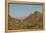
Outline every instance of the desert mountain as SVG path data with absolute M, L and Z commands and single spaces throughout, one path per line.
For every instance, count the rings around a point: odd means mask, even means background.
M 23 28 L 21 29 L 26 28 L 38 28 L 42 29 L 43 27 L 43 14 L 39 12 L 35 11 L 37 12 L 33 12 L 35 13 L 29 15 L 28 17 L 23 20 L 23 23 L 21 20 L 14 18 L 10 16 L 8 16 L 8 27 L 9 25 L 8 29 L 13 29 L 11 30 L 18 29 L 19 29 Z M 19 27 L 20 28 L 18 28 L 18 27 Z
M 30 14 L 25 20 L 24 18 L 24 22 L 25 22 L 32 23 L 30 22 L 35 23 L 42 23 L 43 21 L 43 14 L 39 12 L 38 11 L 36 15 L 36 13 Z

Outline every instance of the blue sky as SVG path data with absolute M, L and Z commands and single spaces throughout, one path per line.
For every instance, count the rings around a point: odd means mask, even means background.
M 10 7 L 9 11 L 9 15 L 15 18 L 19 19 L 23 19 L 30 15 L 32 13 L 37 10 L 40 12 L 42 12 L 42 6 L 40 5 L 29 5 L 25 4 L 27 5 L 21 4 L 8 4 L 10 5 L 9 9 Z

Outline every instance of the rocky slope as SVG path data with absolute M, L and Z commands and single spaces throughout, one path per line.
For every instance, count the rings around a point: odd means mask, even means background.
M 38 14 L 32 13 L 34 14 L 31 14 L 26 18 L 23 20 L 23 23 L 21 20 L 13 18 L 14 17 L 8 16 L 8 28 L 9 30 L 22 29 L 43 29 L 43 14 L 38 12 Z

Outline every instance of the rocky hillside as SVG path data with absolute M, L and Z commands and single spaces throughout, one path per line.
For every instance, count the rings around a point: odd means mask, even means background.
M 43 14 L 39 12 L 34 12 L 34 13 L 29 15 L 28 17 L 23 20 L 23 23 L 21 20 L 13 18 L 14 17 L 8 16 L 8 29 L 10 30 L 23 29 L 43 29 Z
M 43 15 L 44 14 L 40 13 L 37 14 L 34 13 L 32 14 L 25 19 L 24 18 L 24 22 L 29 23 L 42 23 L 43 21 Z
M 8 16 L 8 29 L 10 30 L 14 30 L 17 22 L 18 23 L 21 21 L 10 16 Z

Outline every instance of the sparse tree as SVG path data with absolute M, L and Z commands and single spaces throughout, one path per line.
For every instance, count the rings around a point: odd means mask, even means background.
M 38 14 L 40 12 L 36 11 L 35 10 L 34 14 Z

